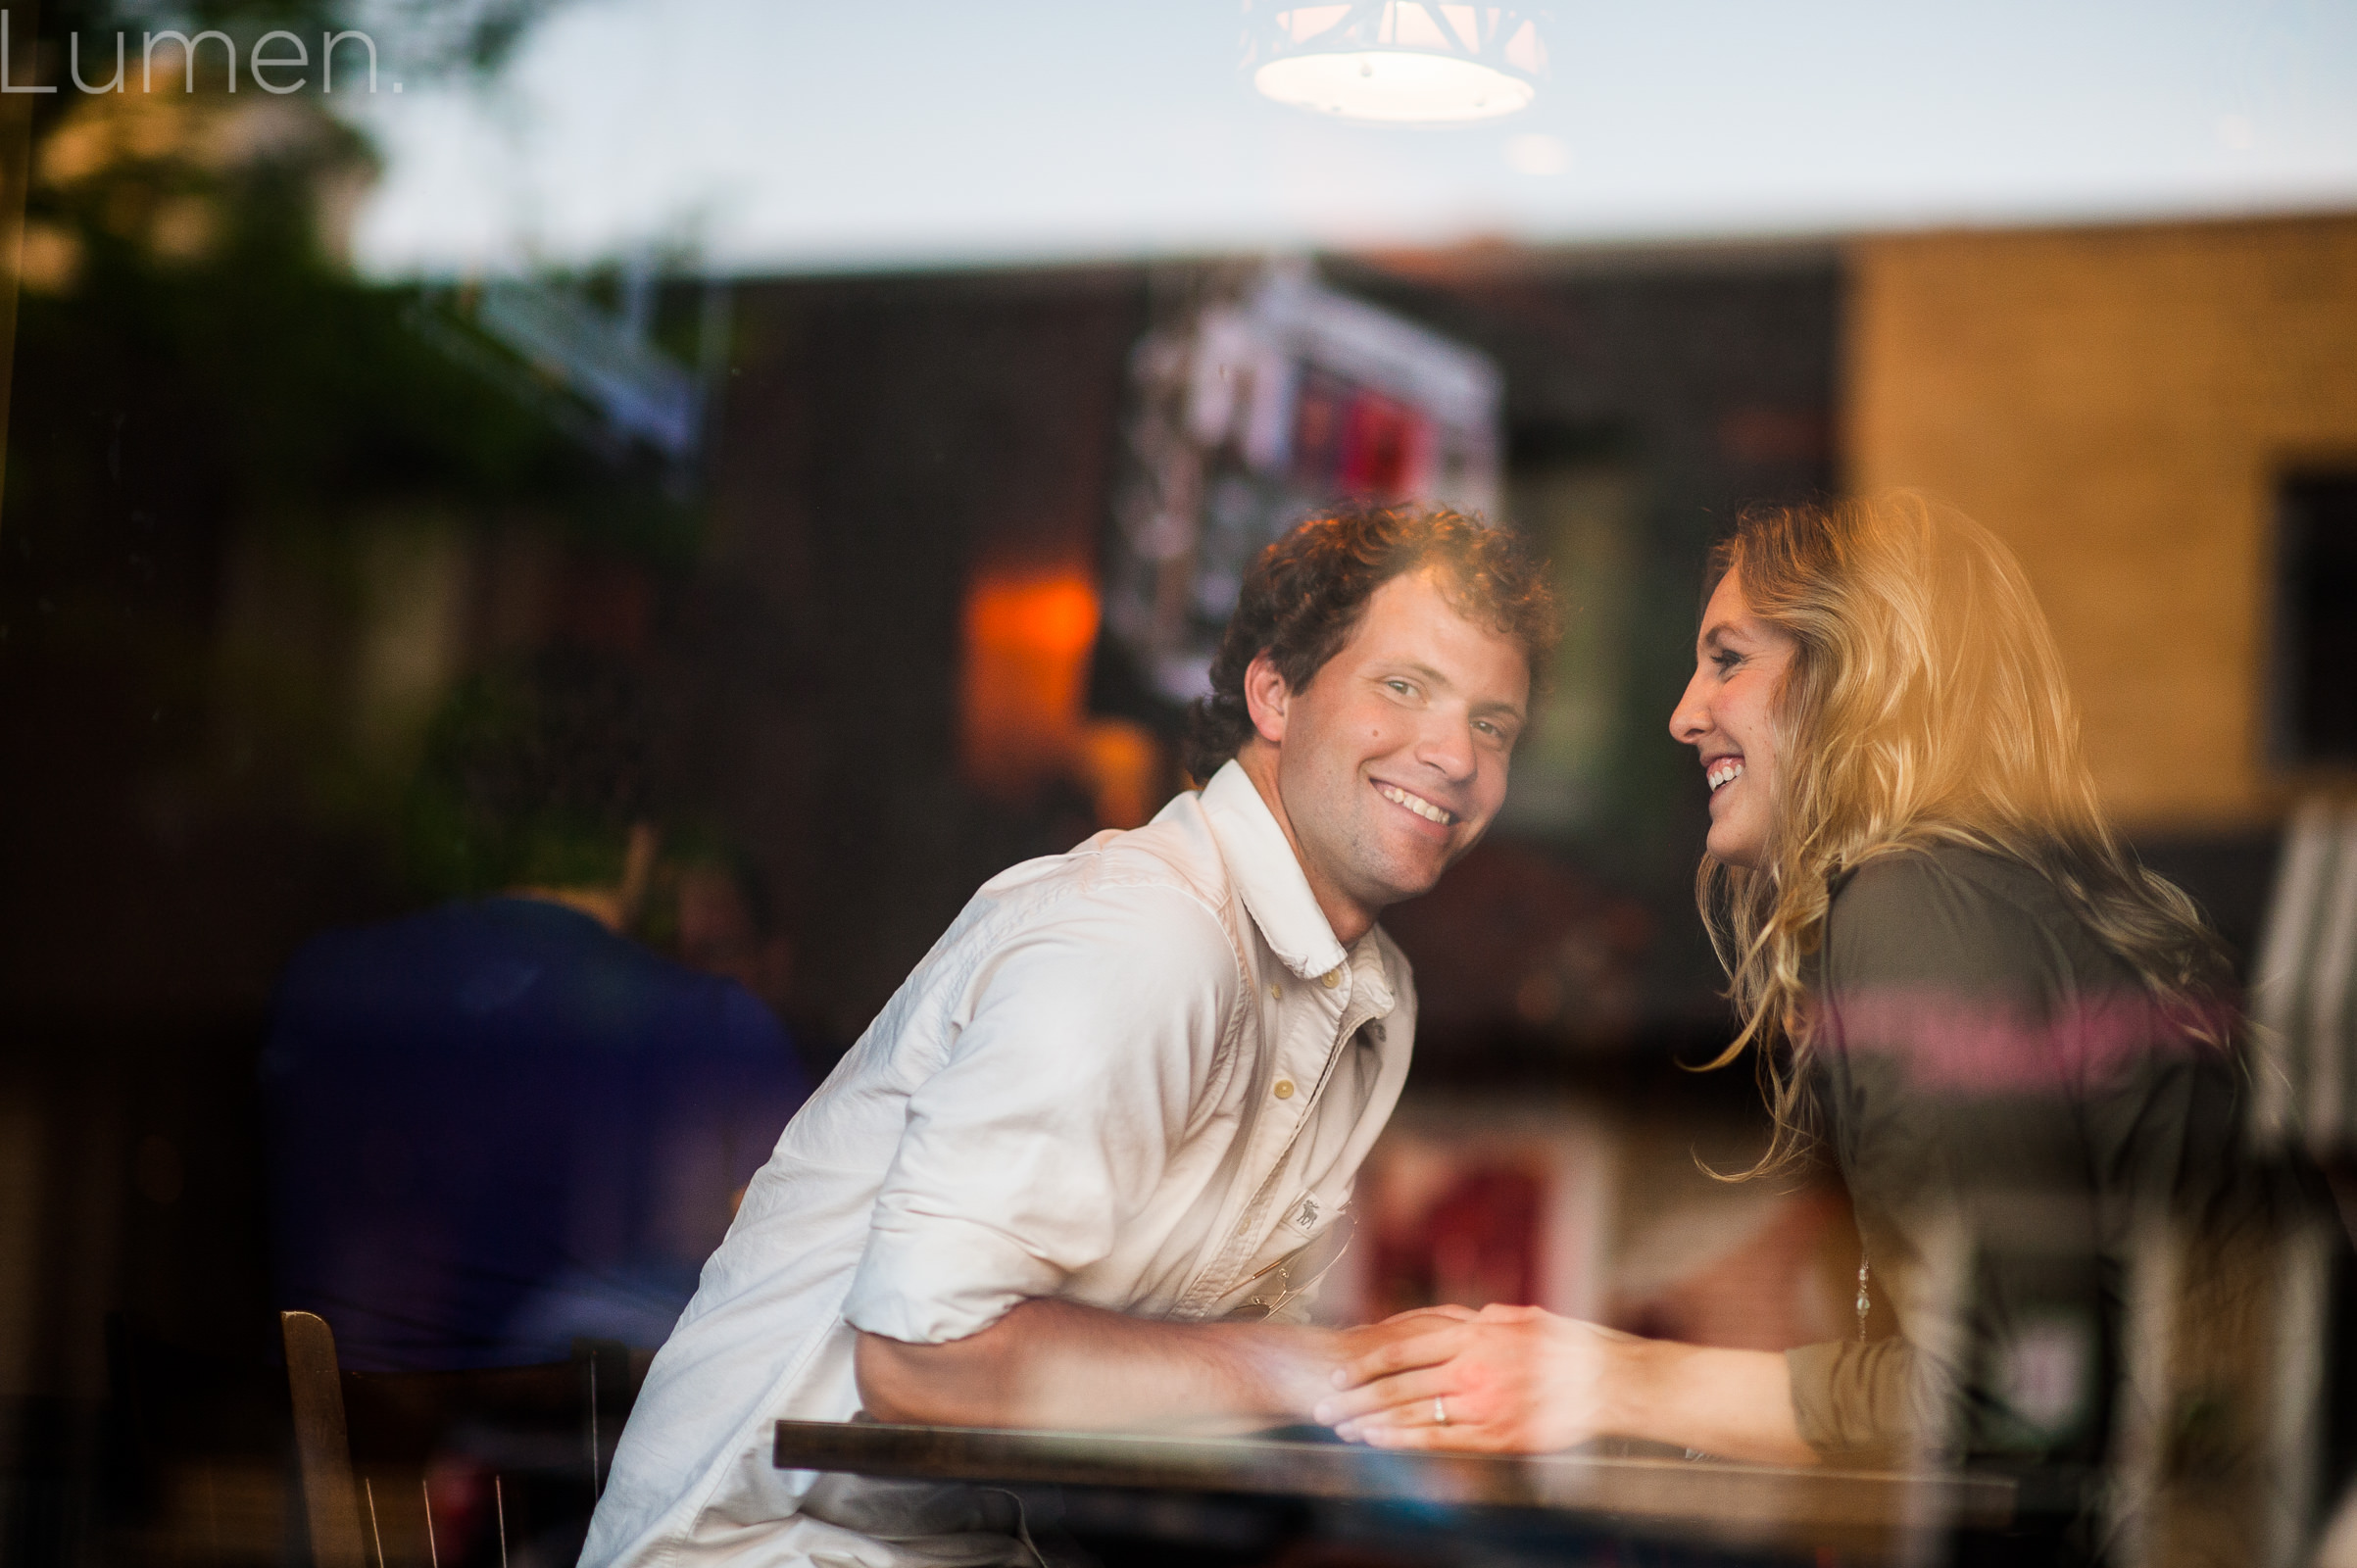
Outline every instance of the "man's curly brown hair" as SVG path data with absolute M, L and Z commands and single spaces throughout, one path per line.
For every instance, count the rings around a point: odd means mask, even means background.
M 1467 618 L 1515 641 L 1524 651 L 1536 692 L 1560 635 L 1557 606 L 1545 564 L 1517 534 L 1445 508 L 1359 507 L 1338 510 L 1304 521 L 1263 549 L 1248 572 L 1210 670 L 1211 694 L 1194 703 L 1183 764 L 1196 781 L 1207 780 L 1254 732 L 1244 693 L 1245 673 L 1264 651 L 1290 690 L 1302 691 L 1351 635 L 1375 591 L 1397 576 L 1431 568 L 1449 603 Z

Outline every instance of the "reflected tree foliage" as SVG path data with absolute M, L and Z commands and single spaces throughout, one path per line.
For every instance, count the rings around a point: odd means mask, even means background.
M 645 581 L 685 567 L 703 535 L 702 513 L 674 459 L 606 429 L 561 375 L 480 328 L 477 285 L 376 282 L 354 271 L 349 235 L 380 164 L 367 139 L 312 71 L 304 91 L 260 92 L 243 65 L 273 28 L 312 40 L 346 27 L 369 31 L 386 67 L 412 82 L 494 74 L 546 3 L 41 7 L 38 47 L 15 52 L 59 92 L 20 98 L 34 114 L 6 498 L 0 633 L 25 680 L 46 665 L 50 690 L 76 690 L 85 720 L 105 720 L 188 829 L 261 808 L 362 843 L 398 885 L 403 797 L 435 707 L 481 659 L 549 640 L 577 578 L 624 628 L 644 619 Z M 239 51 L 239 90 L 229 91 L 220 43 L 200 42 L 192 91 L 171 43 L 159 48 L 151 86 L 140 68 L 144 38 L 165 30 L 225 33 Z M 639 317 L 655 344 L 700 327 L 642 280 Z M 70 79 L 69 36 L 78 36 L 80 80 L 106 83 L 120 33 L 125 38 L 122 90 L 85 93 Z M 616 276 L 568 279 L 568 298 L 619 300 Z

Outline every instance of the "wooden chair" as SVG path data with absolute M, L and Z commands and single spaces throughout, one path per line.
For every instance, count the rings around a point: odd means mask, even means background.
M 307 1311 L 283 1311 L 280 1315 L 293 1415 L 297 1463 L 314 1568 L 363 1568 L 365 1560 L 344 1404 L 332 1332 L 322 1318 Z
M 446 1372 L 373 1374 L 341 1370 L 330 1326 L 313 1312 L 281 1312 L 302 1502 L 315 1568 L 455 1568 L 473 1563 L 507 1563 L 512 1543 L 585 1528 L 650 1355 L 611 1342 L 576 1342 L 571 1360 L 535 1366 Z

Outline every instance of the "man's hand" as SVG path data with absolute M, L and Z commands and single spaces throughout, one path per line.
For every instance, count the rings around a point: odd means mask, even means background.
M 922 1346 L 860 1333 L 854 1362 L 863 1408 L 878 1420 L 946 1425 L 1234 1434 L 1309 1418 L 1314 1405 L 1334 1393 L 1334 1374 L 1347 1363 L 1463 1312 L 1461 1308 L 1434 1309 L 1340 1331 L 1278 1323 L 1182 1324 L 1136 1318 L 1053 1298 L 1034 1298 L 966 1339 Z

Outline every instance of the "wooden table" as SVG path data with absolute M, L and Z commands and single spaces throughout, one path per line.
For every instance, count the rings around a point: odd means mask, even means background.
M 1784 1549 L 1825 1546 L 1877 1556 L 1899 1555 L 1910 1539 L 1946 1530 L 2001 1528 L 2013 1518 L 2015 1483 L 2007 1478 L 1954 1471 L 1907 1473 L 1788 1468 L 1680 1459 L 1566 1455 L 1535 1457 L 1403 1453 L 1335 1444 L 780 1420 L 776 1425 L 772 1459 L 778 1468 L 845 1472 L 875 1477 L 1399 1502 L 1446 1508 L 1543 1510 L 1565 1515 L 1565 1524 L 1725 1545 Z

